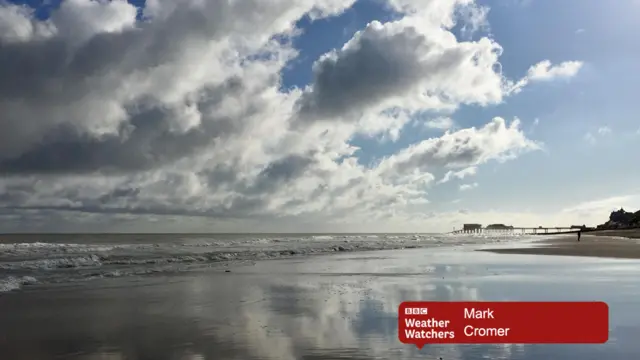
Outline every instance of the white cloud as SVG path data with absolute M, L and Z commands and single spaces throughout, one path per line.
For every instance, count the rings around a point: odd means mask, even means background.
M 459 190 L 462 191 L 467 191 L 478 187 L 478 183 L 472 183 L 468 184 L 463 184 L 459 186 Z
M 477 168 L 476 166 L 472 166 L 467 168 L 466 168 L 456 172 L 451 170 L 447 172 L 443 178 L 439 181 L 438 180 L 438 184 L 440 184 L 448 182 L 454 178 L 460 179 L 464 179 L 465 177 L 472 176 L 477 174 Z
M 32 40 L 40 40 L 48 38 L 52 36 L 56 33 L 56 28 L 49 22 L 44 22 L 33 20 L 33 10 L 27 7 L 8 3 L 0 1 L 0 43 L 11 43 L 24 42 Z
M 589 132 L 584 135 L 584 140 L 589 143 L 591 144 L 595 144 L 597 141 L 594 135 L 590 132 Z
M 557 65 L 553 65 L 549 60 L 544 60 L 528 68 L 527 75 L 514 84 L 509 90 L 510 93 L 519 93 L 523 87 L 532 82 L 551 81 L 557 79 L 570 78 L 575 76 L 583 66 L 583 62 L 579 61 L 569 61 L 563 62 Z
M 637 211 L 640 200 L 640 194 L 630 194 L 628 195 L 624 195 L 614 196 L 602 199 L 592 200 L 584 202 L 562 209 L 561 211 L 565 213 L 592 214 L 594 213 L 601 217 L 603 217 L 611 212 L 623 208 L 628 211 Z M 607 219 L 603 218 L 601 223 L 604 223 Z
M 476 32 L 480 30 L 489 31 L 489 24 L 487 20 L 487 17 L 490 10 L 488 6 L 467 6 L 462 8 L 461 16 L 464 20 L 464 24 L 461 30 L 462 34 L 466 37 L 470 37 Z
M 531 81 L 539 80 L 543 81 L 550 80 L 557 78 L 566 78 L 575 76 L 582 66 L 584 64 L 579 61 L 569 61 L 561 63 L 558 65 L 552 65 L 550 61 L 545 60 L 529 68 L 527 77 Z
M 425 122 L 424 125 L 426 128 L 442 130 L 446 130 L 450 129 L 454 127 L 455 123 L 450 117 L 436 117 L 438 118 L 431 119 Z
M 576 30 L 575 33 L 577 35 L 584 33 L 586 30 L 582 28 L 580 28 Z
M 611 134 L 612 130 L 608 127 L 606 126 L 601 126 L 603 127 L 599 127 L 597 131 L 599 135 L 603 135 L 602 136 L 606 135 Z
M 361 223 L 366 220 L 383 223 L 410 221 L 424 212 L 411 212 L 412 206 L 428 204 L 427 188 L 436 181 L 432 173 L 450 171 L 449 179 L 475 175 L 477 167 L 490 161 L 505 161 L 542 147 L 524 134 L 517 119 L 510 124 L 498 117 L 477 128 L 453 129 L 450 113 L 465 103 L 483 106 L 502 103 L 513 83 L 500 72 L 501 45 L 487 36 L 471 42 L 458 40 L 451 30 L 457 23 L 475 31 L 483 26 L 487 11 L 470 0 L 390 0 L 390 5 L 407 13 L 399 21 L 370 23 L 343 46 L 322 56 L 314 65 L 314 80 L 307 88 L 281 92 L 280 75 L 289 61 L 300 55 L 290 40 L 300 33 L 294 24 L 304 16 L 332 16 L 351 6 L 353 1 L 326 0 L 224 1 L 147 1 L 143 21 L 136 21 L 137 9 L 123 0 L 109 1 L 68 0 L 46 21 L 37 20 L 26 8 L 0 2 L 0 114 L 0 213 L 19 214 L 26 221 L 55 213 L 66 219 L 87 219 L 98 213 L 105 219 L 175 217 L 199 217 L 233 225 L 234 218 L 245 224 Z M 355 135 L 380 136 L 394 141 L 415 114 L 439 114 L 423 125 L 448 131 L 441 136 L 423 140 L 388 156 L 372 167 L 361 164 L 351 140 Z M 531 81 L 568 75 L 572 65 L 562 64 L 530 71 Z
M 491 160 L 503 161 L 514 158 L 523 153 L 541 149 L 541 145 L 527 138 L 520 128 L 520 122 L 516 119 L 509 125 L 501 118 L 495 118 L 480 129 L 473 128 L 465 129 L 453 133 L 449 132 L 438 138 L 432 138 L 413 145 L 385 159 L 380 163 L 379 168 L 384 172 L 402 173 L 416 169 L 425 170 L 432 167 L 443 167 L 458 168 L 479 165 Z
M 386 109 L 399 107 L 411 111 L 438 110 L 452 110 L 461 104 L 475 104 L 484 105 L 500 103 L 504 94 L 502 75 L 493 71 L 502 48 L 490 38 L 483 38 L 476 42 L 460 42 L 447 30 L 416 23 L 412 17 L 389 23 L 372 22 L 339 50 L 328 53 L 314 64 L 315 82 L 304 94 L 299 104 L 299 122 L 320 121 L 340 121 L 353 122 L 370 112 L 377 113 Z

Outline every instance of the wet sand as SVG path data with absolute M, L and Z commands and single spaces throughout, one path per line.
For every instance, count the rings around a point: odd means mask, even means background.
M 299 259 L 264 261 L 252 265 L 231 267 L 230 273 L 215 268 L 167 276 L 104 279 L 62 286 L 27 287 L 22 291 L 0 295 L 0 359 L 241 359 L 245 360 L 342 359 L 432 359 L 457 360 L 496 359 L 537 360 L 542 359 L 623 360 L 640 358 L 640 284 L 637 280 L 640 261 L 521 255 L 510 256 L 458 249 L 419 249 L 342 254 Z M 600 345 L 427 345 L 421 350 L 397 340 L 397 307 L 405 300 L 591 300 L 606 301 L 610 308 L 610 341 Z
M 601 230 L 588 233 L 591 235 L 604 236 L 623 237 L 625 238 L 640 239 L 640 229 L 628 229 L 624 230 Z
M 556 255 L 571 256 L 581 256 L 626 259 L 640 259 L 640 230 L 635 229 L 633 230 L 616 230 L 592 232 L 583 234 L 579 242 L 577 240 L 577 235 L 562 235 L 536 242 L 534 246 L 511 248 L 481 249 L 487 251 L 498 253 L 518 254 Z

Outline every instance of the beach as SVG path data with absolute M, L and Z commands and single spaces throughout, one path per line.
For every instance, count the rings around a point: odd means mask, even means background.
M 640 358 L 640 312 L 640 284 L 637 280 L 640 261 L 589 257 L 568 257 L 490 253 L 478 249 L 521 246 L 516 243 L 446 246 L 355 252 L 339 252 L 327 255 L 232 263 L 227 266 L 139 276 L 107 277 L 86 281 L 32 285 L 0 295 L 0 359 L 284 359 L 433 359 L 454 360 L 498 359 L 538 360 L 542 359 L 623 360 Z M 421 350 L 397 340 L 397 307 L 406 300 L 487 300 L 491 301 L 586 300 L 606 301 L 610 308 L 610 339 L 605 345 L 427 345 Z
M 484 249 L 484 250 L 498 253 L 509 254 L 527 254 L 550 255 L 577 256 L 597 257 L 627 259 L 640 259 L 640 230 L 635 229 L 631 230 L 610 230 L 591 232 L 583 234 L 579 242 L 576 235 L 560 235 L 556 236 L 536 242 L 536 246 L 530 246 L 494 249 Z

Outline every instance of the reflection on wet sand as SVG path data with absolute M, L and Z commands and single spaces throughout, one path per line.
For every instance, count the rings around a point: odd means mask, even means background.
M 85 284 L 83 288 L 40 289 L 0 296 L 0 358 L 19 359 L 71 358 L 76 359 L 441 359 L 448 360 L 496 359 L 640 359 L 640 347 L 633 339 L 640 337 L 640 315 L 638 311 L 640 288 L 634 272 L 640 265 L 638 261 L 580 260 L 526 256 L 508 256 L 484 253 L 416 250 L 353 255 L 340 255 L 297 260 L 270 261 L 233 269 L 231 273 L 215 271 L 190 273 L 172 277 L 141 278 L 137 281 L 115 279 Z M 587 346 L 583 345 L 493 345 L 427 346 L 421 350 L 397 341 L 397 306 L 406 300 L 605 300 L 611 307 L 611 339 L 608 344 Z M 597 271 L 597 279 L 580 275 Z

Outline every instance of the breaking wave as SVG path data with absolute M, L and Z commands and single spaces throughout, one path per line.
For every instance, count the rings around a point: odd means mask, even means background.
M 74 235 L 69 235 L 64 243 L 47 242 L 47 234 L 37 241 L 4 243 L 0 244 L 0 270 L 9 277 L 0 278 L 0 293 L 20 289 L 25 286 L 37 283 L 42 284 L 84 280 L 98 278 L 127 276 L 180 271 L 223 264 L 232 261 L 252 261 L 340 252 L 363 251 L 489 243 L 504 240 L 505 236 L 500 237 L 454 236 L 427 234 L 365 234 L 361 235 L 247 236 L 209 236 L 177 235 L 170 237 L 163 235 L 162 239 L 149 235 L 132 237 L 132 235 L 102 235 L 94 239 L 82 239 L 85 243 L 74 242 Z M 16 240 L 23 240 L 17 236 Z
M 18 290 L 24 285 L 34 284 L 37 283 L 37 279 L 33 277 L 29 276 L 16 277 L 10 276 L 6 278 L 0 278 L 0 293 L 9 291 Z

